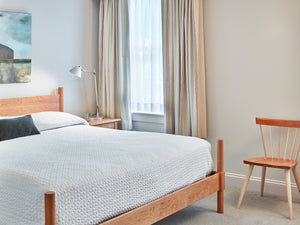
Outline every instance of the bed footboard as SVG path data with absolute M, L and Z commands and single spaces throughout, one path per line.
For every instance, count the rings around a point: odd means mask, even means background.
M 143 225 L 152 224 L 184 208 L 216 192 L 217 192 L 217 213 L 224 213 L 224 200 L 225 178 L 225 173 L 223 170 L 223 140 L 218 140 L 217 147 L 217 171 L 212 173 L 213 174 L 203 179 L 156 200 L 128 212 L 120 215 L 100 224 L 103 225 L 133 224 Z M 55 225 L 55 192 L 50 191 L 45 193 L 45 225 Z

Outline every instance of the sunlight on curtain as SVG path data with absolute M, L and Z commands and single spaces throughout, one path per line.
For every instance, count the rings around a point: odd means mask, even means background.
M 162 113 L 164 112 L 163 99 L 163 68 L 162 45 L 162 30 L 161 7 L 161 0 L 129 0 L 129 23 L 130 55 L 130 68 L 131 90 L 131 108 L 132 112 L 141 112 Z
M 204 25 L 203 0 L 172 0 L 168 1 L 163 1 L 163 17 L 164 51 L 165 83 L 166 109 L 165 113 L 166 121 L 166 131 L 169 133 L 190 136 L 194 136 L 203 138 L 207 137 L 207 115 L 206 92 L 205 60 L 204 49 Z

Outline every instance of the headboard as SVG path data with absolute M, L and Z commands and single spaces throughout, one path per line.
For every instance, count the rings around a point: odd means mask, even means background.
M 45 111 L 58 111 L 62 112 L 63 110 L 63 88 L 59 86 L 58 90 L 58 94 L 50 95 L 39 96 L 25 97 L 14 98 L 4 99 L 0 99 L 0 116 L 16 116 L 33 113 Z

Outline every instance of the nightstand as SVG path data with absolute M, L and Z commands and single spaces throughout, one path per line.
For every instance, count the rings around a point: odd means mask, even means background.
M 102 120 L 96 119 L 88 118 L 86 119 L 91 126 L 102 127 L 104 128 L 117 129 L 118 122 L 122 120 L 121 119 L 111 118 L 103 118 Z

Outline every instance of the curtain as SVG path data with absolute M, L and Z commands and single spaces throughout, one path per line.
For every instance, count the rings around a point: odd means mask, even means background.
M 129 17 L 130 57 L 131 94 L 131 107 L 132 111 L 141 112 L 163 113 L 164 110 L 163 105 L 163 70 L 162 43 L 161 0 L 129 0 Z
M 128 5 L 126 0 L 99 0 L 100 5 L 99 8 L 99 77 L 98 81 L 99 91 L 99 98 L 100 114 L 106 117 L 117 118 L 122 118 L 122 129 L 132 129 L 130 106 L 130 88 L 128 50 Z
M 206 101 L 205 78 L 204 45 L 203 20 L 203 0 L 162 0 L 163 24 L 163 40 L 164 70 L 166 125 L 166 131 L 169 133 L 202 137 L 207 137 Z

